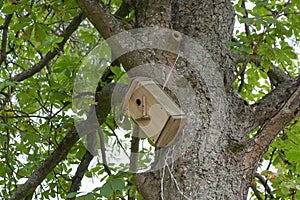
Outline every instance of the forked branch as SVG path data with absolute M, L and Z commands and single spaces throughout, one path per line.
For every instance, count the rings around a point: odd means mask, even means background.
M 252 168 L 257 165 L 257 164 L 269 147 L 272 142 L 276 137 L 280 131 L 290 123 L 295 117 L 299 116 L 300 112 L 300 76 L 293 80 L 285 82 L 264 98 L 264 100 L 254 107 L 254 111 L 265 117 L 260 118 L 264 121 L 261 128 L 258 132 L 248 143 L 248 149 L 246 153 L 244 162 L 245 168 Z M 268 109 L 269 110 L 271 114 L 268 113 Z

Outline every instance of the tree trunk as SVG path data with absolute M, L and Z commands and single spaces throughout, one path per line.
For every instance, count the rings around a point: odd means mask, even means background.
M 224 42 L 231 40 L 234 23 L 234 10 L 229 0 L 199 0 L 185 1 L 179 0 L 174 2 L 162 0 L 148 0 L 137 4 L 136 13 L 138 26 L 159 26 L 173 29 L 196 39 L 210 54 L 216 66 L 210 74 L 201 74 L 201 70 L 185 63 L 180 65 L 180 73 L 193 79 L 194 88 L 197 92 L 197 100 L 200 110 L 195 110 L 194 114 L 199 120 L 197 126 L 188 128 L 195 129 L 196 134 L 193 142 L 183 157 L 177 161 L 175 165 L 171 166 L 166 165 L 159 171 L 141 174 L 137 177 L 138 187 L 145 199 L 246 199 L 248 188 L 252 178 L 251 169 L 245 169 L 242 162 L 244 149 L 242 142 L 243 137 L 255 126 L 252 113 L 233 92 L 225 93 L 225 84 L 232 82 L 232 72 L 233 60 Z M 207 92 L 213 87 L 203 81 L 203 75 L 219 81 L 214 85 L 213 92 Z M 204 62 L 200 68 L 209 67 Z M 182 148 L 179 144 L 174 149 Z

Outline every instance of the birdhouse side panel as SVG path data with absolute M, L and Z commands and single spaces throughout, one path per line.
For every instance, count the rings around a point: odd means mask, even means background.
M 184 124 L 185 120 L 186 119 L 182 117 L 184 116 L 179 115 L 181 116 L 171 116 L 167 122 L 160 135 L 156 142 L 156 146 L 158 147 L 162 147 L 169 146 L 175 139 L 177 135 L 182 128 Z

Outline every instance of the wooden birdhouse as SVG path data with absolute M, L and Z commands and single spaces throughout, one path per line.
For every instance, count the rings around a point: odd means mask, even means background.
M 173 100 L 167 95 L 157 83 L 152 80 L 148 78 L 142 77 L 137 77 L 132 79 L 129 85 L 125 96 L 123 102 L 123 108 L 128 110 L 129 114 L 133 119 L 145 133 L 154 143 L 158 147 L 162 147 L 167 146 L 172 143 L 178 133 L 182 127 L 184 123 L 185 118 L 185 114 Z

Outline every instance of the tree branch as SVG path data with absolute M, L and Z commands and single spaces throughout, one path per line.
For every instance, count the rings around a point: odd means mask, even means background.
M 60 162 L 65 159 L 68 153 L 75 144 L 79 140 L 79 136 L 76 130 L 86 130 L 86 126 L 90 128 L 86 134 L 90 134 L 93 130 L 95 125 L 87 120 L 83 122 L 75 127 L 70 131 L 68 133 L 63 139 L 58 146 L 50 156 L 44 160 L 41 164 L 30 176 L 26 182 L 22 185 L 18 187 L 13 195 L 9 200 L 18 200 L 28 196 L 32 194 L 36 188 L 56 166 Z M 110 112 L 110 108 L 101 110 L 101 105 L 110 105 L 111 99 L 109 95 L 109 97 L 104 93 L 101 94 L 106 95 L 106 98 L 101 98 L 98 96 L 102 101 L 94 107 L 91 107 L 91 113 L 96 111 L 99 123 L 100 124 L 105 123 L 106 117 Z M 96 93 L 100 96 L 100 92 L 103 88 L 98 87 Z M 90 112 L 88 118 L 89 120 Z M 110 79 L 107 81 L 111 81 Z
M 248 14 L 248 10 L 246 9 L 245 0 L 242 0 L 242 8 L 244 9 L 245 15 L 244 14 L 243 18 L 248 18 L 249 17 Z M 248 24 L 246 23 L 244 23 L 245 27 L 245 32 L 247 36 L 250 36 L 250 29 Z
M 24 198 L 33 193 L 33 192 L 36 188 L 46 177 L 56 166 L 56 165 L 66 157 L 68 153 L 75 143 L 79 140 L 79 136 L 77 133 L 75 128 L 68 132 L 68 133 L 58 146 L 54 152 L 46 159 L 42 162 L 40 166 L 32 173 L 28 179 L 23 185 L 19 186 L 13 195 L 9 200 L 19 200 Z
M 283 150 L 279 150 L 278 153 L 281 159 L 284 163 L 285 164 L 290 165 L 291 164 L 286 158 L 284 154 Z
M 132 4 L 132 0 L 123 0 L 121 5 L 117 11 L 115 12 L 114 16 L 118 18 L 123 18 L 127 16 L 129 14 L 133 7 Z
M 63 51 L 64 46 L 67 41 L 72 34 L 72 33 L 76 31 L 80 24 L 83 20 L 85 17 L 86 16 L 82 13 L 81 13 L 73 19 L 69 25 L 64 31 L 62 35 L 63 37 L 63 41 L 58 44 L 58 48 L 53 51 L 48 52 L 43 59 L 39 60 L 41 61 L 39 62 L 27 70 L 21 73 L 16 75 L 13 77 L 9 79 L 9 81 L 13 81 L 20 82 L 26 79 L 31 77 L 36 73 L 42 70 L 60 51 Z
M 297 86 L 297 83 L 293 85 L 293 79 L 289 76 L 283 72 L 277 67 L 273 65 L 273 69 L 268 70 L 268 75 L 270 80 L 276 87 L 274 90 L 265 96 L 260 100 L 252 106 L 252 108 L 259 123 L 259 125 L 262 125 L 276 113 L 281 106 L 295 90 Z
M 72 183 L 69 189 L 68 193 L 76 192 L 80 189 L 80 185 L 83 177 L 85 173 L 88 169 L 88 167 L 93 158 L 93 156 L 87 149 L 86 152 L 81 161 L 79 165 L 75 174 L 72 179 Z M 68 200 L 75 200 L 76 197 L 72 197 L 74 198 L 68 198 Z
M 271 199 L 274 199 L 274 197 L 272 193 L 272 191 L 270 187 L 267 183 L 267 181 L 261 174 L 257 173 L 255 173 L 255 177 L 259 179 L 259 180 L 263 185 L 270 196 Z
M 124 31 L 124 30 L 119 22 L 102 4 L 102 3 L 96 0 L 77 0 L 77 2 L 82 11 L 86 14 L 87 17 L 104 39 L 108 38 Z M 128 70 L 143 63 L 143 56 L 137 50 L 132 52 L 124 55 L 117 59 L 123 64 L 123 67 Z M 119 51 L 121 49 L 125 49 L 116 40 L 113 44 L 109 44 L 113 52 Z M 127 45 L 132 45 L 129 40 Z M 123 43 L 126 41 L 122 41 Z
M 102 159 L 103 166 L 108 175 L 111 176 L 112 174 L 112 173 L 108 165 L 106 157 L 105 141 L 104 134 L 101 132 L 99 132 L 100 143 L 100 147 Z
M 256 116 L 262 115 L 264 116 L 258 120 L 265 120 L 261 128 L 258 132 L 252 139 L 248 141 L 248 148 L 244 158 L 245 158 L 244 163 L 245 169 L 247 169 L 257 165 L 257 164 L 268 149 L 271 143 L 276 137 L 281 130 L 285 127 L 297 116 L 299 116 L 300 110 L 300 75 L 297 78 L 291 81 L 287 81 L 281 84 L 262 101 L 254 107 L 254 112 L 256 112 Z
M 1 27 L 3 29 L 2 32 L 2 36 L 1 51 L 0 64 L 1 66 L 2 62 L 6 59 L 6 49 L 8 33 L 8 28 L 12 18 L 13 14 L 10 14 L 6 16 L 4 23 Z
M 287 81 L 291 81 L 292 79 L 289 75 L 285 73 L 280 69 L 277 66 L 273 65 L 273 69 L 270 69 L 267 73 L 268 76 L 272 85 L 276 87 L 281 83 Z
M 116 18 L 108 11 L 100 1 L 94 0 L 77 0 L 78 5 L 81 9 L 86 15 L 90 21 L 95 27 L 102 36 L 105 40 L 106 39 L 123 31 L 123 29 Z
M 253 191 L 258 200 L 263 200 L 260 194 L 260 193 L 254 184 L 252 182 L 251 187 L 251 188 Z

